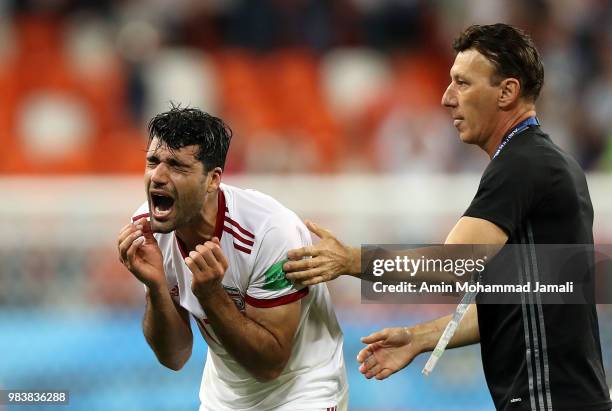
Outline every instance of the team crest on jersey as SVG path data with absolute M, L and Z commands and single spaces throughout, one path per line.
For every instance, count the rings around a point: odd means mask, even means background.
M 229 297 L 233 300 L 234 303 L 241 312 L 245 312 L 245 302 L 240 290 L 234 287 L 231 287 L 223 285 L 224 288 Z

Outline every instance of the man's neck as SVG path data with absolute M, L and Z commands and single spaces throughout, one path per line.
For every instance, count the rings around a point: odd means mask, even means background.
M 521 122 L 528 118 L 536 115 L 535 107 L 531 106 L 528 107 L 525 107 L 520 110 L 516 110 L 512 112 L 508 112 L 501 121 L 499 121 L 497 126 L 493 132 L 491 138 L 490 137 L 482 148 L 491 159 L 504 138 L 511 129 Z
M 192 221 L 181 228 L 176 230 L 176 234 L 183 242 L 187 248 L 188 252 L 195 249 L 196 246 L 212 239 L 215 233 L 218 210 L 218 198 L 219 192 L 217 192 L 208 196 L 200 213 Z

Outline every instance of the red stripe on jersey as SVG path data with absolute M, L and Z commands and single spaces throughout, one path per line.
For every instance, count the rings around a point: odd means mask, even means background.
M 245 297 L 245 302 L 254 307 L 259 308 L 269 308 L 288 304 L 298 300 L 309 294 L 309 289 L 310 288 L 306 287 L 294 293 L 270 299 L 259 299 L 252 297 L 247 294 Z
M 189 257 L 188 256 L 188 254 L 185 243 L 180 239 L 176 234 L 175 232 L 175 236 L 179 249 L 179 250 L 183 258 Z
M 144 217 L 149 217 L 150 213 L 146 213 L 142 214 L 132 217 L 132 222 L 135 222 Z
M 252 247 L 254 244 L 254 242 L 246 239 L 237 233 L 229 227 L 225 226 L 224 226 L 223 230 L 229 233 L 237 239 L 241 241 L 243 243 L 248 245 Z
M 220 241 L 221 239 L 224 225 L 223 222 L 225 214 L 224 211 L 226 207 L 225 197 L 223 192 L 220 188 L 218 191 L 218 208 L 215 227 L 214 234 Z
M 253 239 L 255 239 L 255 238 L 254 234 L 253 234 L 240 226 L 236 221 L 232 219 L 228 216 L 225 216 L 225 221 L 227 221 L 236 228 L 243 234 Z
M 247 254 L 251 254 L 251 250 L 238 244 L 235 241 L 233 244 L 234 248 Z

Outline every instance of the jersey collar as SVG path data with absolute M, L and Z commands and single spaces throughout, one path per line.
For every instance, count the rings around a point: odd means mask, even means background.
M 224 223 L 226 208 L 226 200 L 223 191 L 219 186 L 218 195 L 218 208 L 215 227 L 214 234 L 220 241 L 223 233 Z

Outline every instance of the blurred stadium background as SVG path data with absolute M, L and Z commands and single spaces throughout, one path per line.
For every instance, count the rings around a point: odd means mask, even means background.
M 117 261 L 115 242 L 117 232 L 144 198 L 142 178 L 145 123 L 152 114 L 167 109 L 169 100 L 205 109 L 224 118 L 236 133 L 228 160 L 226 182 L 270 193 L 302 216 L 327 225 L 348 242 L 421 243 L 442 241 L 475 192 L 486 158 L 478 149 L 460 144 L 447 114 L 439 105 L 453 57 L 450 41 L 463 28 L 472 23 L 509 22 L 530 31 L 545 61 L 546 82 L 537 111 L 546 131 L 587 169 L 596 215 L 595 232 L 598 243 L 612 242 L 612 3 L 608 0 L 434 0 L 198 0 L 0 0 L 0 223 L 0 389 L 70 389 L 72 410 L 195 410 L 206 345 L 200 339 L 186 368 L 177 374 L 159 366 L 141 336 L 142 289 Z M 350 410 L 492 410 L 482 373 L 478 347 L 450 351 L 429 379 L 420 375 L 424 357 L 386 382 L 366 381 L 357 371 L 355 356 L 360 347 L 359 337 L 386 326 L 411 324 L 448 312 L 454 307 L 360 305 L 358 281 L 344 280 L 331 285 L 336 309 L 345 333 L 345 355 L 350 377 Z M 608 380 L 612 384 L 612 309 L 600 305 L 600 325 Z

